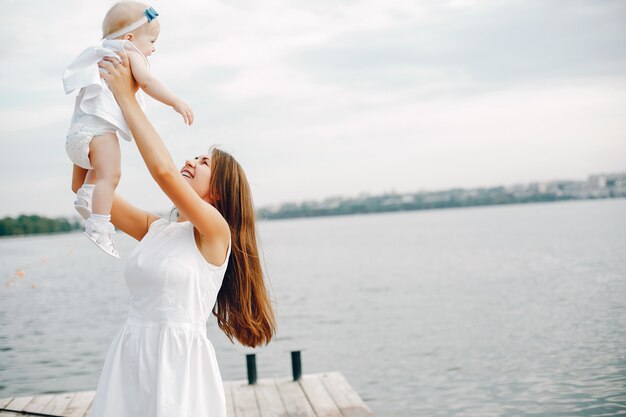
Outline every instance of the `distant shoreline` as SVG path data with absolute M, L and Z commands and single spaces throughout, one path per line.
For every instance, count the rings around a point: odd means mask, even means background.
M 262 208 L 258 211 L 259 219 L 272 220 L 343 215 L 453 208 L 562 201 L 573 200 L 586 200 L 620 198 L 626 197 L 626 173 L 609 174 L 591 175 L 586 181 L 573 181 L 569 180 L 472 189 L 453 189 L 441 191 L 410 193 L 401 194 L 395 193 L 373 196 L 365 194 L 354 198 L 332 197 L 319 202 L 313 201 L 298 203 L 288 203 L 272 207 Z
M 575 181 L 567 180 L 473 189 L 453 189 L 441 191 L 409 193 L 402 194 L 394 193 L 372 196 L 365 194 L 353 198 L 333 197 L 320 201 L 308 201 L 300 203 L 287 203 L 276 206 L 257 209 L 257 216 L 260 221 L 382 213 L 503 205 L 553 202 L 559 201 L 617 199 L 626 197 L 626 173 L 590 175 L 586 181 Z M 16 218 L 6 217 L 0 220 L 0 237 L 65 233 L 81 229 L 83 225 L 75 218 L 47 218 L 35 215 L 21 215 Z
M 336 213 L 330 212 L 326 214 L 304 215 L 295 215 L 291 217 L 266 217 L 266 214 L 259 215 L 259 221 L 274 221 L 300 219 L 326 217 L 335 217 L 356 215 L 394 213 L 422 211 L 449 209 L 476 208 L 480 207 L 503 206 L 515 205 L 536 204 L 563 202 L 586 201 L 613 200 L 626 199 L 626 196 L 619 196 L 615 197 L 589 198 L 565 198 L 550 200 L 533 200 L 521 201 L 499 202 L 463 205 L 458 205 L 436 206 L 420 208 L 383 210 L 373 211 L 338 212 Z
M 525 201 L 521 202 L 517 201 L 512 202 L 490 203 L 466 205 L 456 205 L 432 207 L 415 209 L 397 209 L 391 210 L 369 211 L 346 213 L 332 213 L 317 215 L 304 215 L 289 217 L 279 217 L 271 218 L 263 217 L 263 213 L 258 216 L 258 221 L 273 221 L 327 217 L 335 217 L 355 215 L 394 213 L 435 210 L 448 209 L 471 208 L 482 207 L 533 204 L 560 202 L 612 200 L 626 199 L 626 196 L 620 197 L 587 198 L 583 199 L 566 198 L 551 200 L 541 200 Z M 41 236 L 50 236 L 71 233 L 77 233 L 83 228 L 79 224 L 79 227 L 68 231 L 43 232 L 31 233 L 25 233 L 10 235 L 1 235 L 0 240 L 10 238 Z

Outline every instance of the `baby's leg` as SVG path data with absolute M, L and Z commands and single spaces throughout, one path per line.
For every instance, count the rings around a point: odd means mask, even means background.
M 94 169 L 92 169 L 88 171 L 85 179 L 85 184 L 88 184 L 95 185 L 97 178 L 96 174 Z
M 77 194 L 74 203 L 74 207 L 79 214 L 85 219 L 89 218 L 91 214 L 91 204 L 94 185 L 88 183 L 87 180 L 89 176 L 89 173 L 93 173 L 93 169 L 88 170 L 75 164 L 73 169 L 72 186 L 72 191 Z
M 102 135 L 94 137 L 91 141 L 90 146 L 90 160 L 95 172 L 95 187 L 93 195 L 92 210 L 92 214 L 109 215 L 111 210 L 114 197 L 115 190 L 119 182 L 121 174 L 121 159 L 119 143 L 116 134 L 111 131 Z
M 73 165 L 72 188 L 72 190 L 75 194 L 85 182 L 88 170 L 79 166 L 75 164 Z
M 114 257 L 119 258 L 118 254 L 111 237 L 115 230 L 110 221 L 110 212 L 115 192 L 120 176 L 120 153 L 119 144 L 116 134 L 111 131 L 92 138 L 89 147 L 89 155 L 90 163 L 93 168 L 87 175 L 87 181 L 96 180 L 94 185 L 86 184 L 82 187 L 93 187 L 92 210 L 85 224 L 85 234 L 106 253 Z

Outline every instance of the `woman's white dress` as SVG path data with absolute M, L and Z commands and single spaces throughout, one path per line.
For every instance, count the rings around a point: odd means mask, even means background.
M 196 245 L 193 225 L 189 222 L 171 223 L 164 219 L 159 219 L 151 224 L 148 232 L 129 257 L 125 270 L 125 280 L 130 293 L 130 307 L 127 320 L 112 342 L 107 353 L 90 413 L 91 417 L 226 417 L 224 389 L 213 346 L 206 335 L 206 324 L 216 300 L 230 257 L 230 243 L 225 263 L 220 266 L 211 265 L 203 258 Z

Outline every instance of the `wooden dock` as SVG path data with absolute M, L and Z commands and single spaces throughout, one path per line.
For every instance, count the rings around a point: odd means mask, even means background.
M 249 385 L 246 380 L 224 382 L 228 417 L 374 417 L 372 413 L 340 372 L 331 373 L 305 374 L 296 383 L 290 378 L 260 379 L 253 385 Z M 0 399 L 0 408 L 15 411 L 0 411 L 0 417 L 11 417 L 41 415 L 68 417 L 87 417 L 96 391 L 83 391 L 81 392 L 50 394 Z

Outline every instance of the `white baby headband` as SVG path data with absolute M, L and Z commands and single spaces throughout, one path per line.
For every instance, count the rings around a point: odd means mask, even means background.
M 124 34 L 134 30 L 146 23 L 153 20 L 159 15 L 153 7 L 150 7 L 144 11 L 144 15 L 137 21 L 121 29 L 106 36 L 104 39 L 109 40 L 114 39 Z

